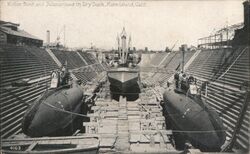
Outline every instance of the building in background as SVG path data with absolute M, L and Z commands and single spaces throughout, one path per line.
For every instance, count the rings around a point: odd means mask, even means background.
M 43 42 L 44 41 L 34 36 L 23 30 L 21 30 L 18 28 L 20 25 L 15 23 L 2 21 L 0 19 L 0 44 L 7 44 L 24 45 L 35 46 L 39 47 L 42 46 Z

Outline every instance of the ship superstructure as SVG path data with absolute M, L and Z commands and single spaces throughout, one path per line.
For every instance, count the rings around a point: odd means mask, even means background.
M 132 93 L 131 88 L 133 89 L 133 87 L 138 87 L 139 78 L 140 78 L 139 70 L 137 65 L 140 61 L 140 57 L 132 50 L 131 43 L 131 37 L 130 35 L 128 42 L 127 39 L 127 34 L 125 30 L 125 28 L 124 27 L 121 33 L 121 34 L 117 36 L 117 44 L 118 46 L 117 51 L 110 55 L 108 62 L 110 64 L 110 68 L 107 72 L 107 75 L 111 86 L 117 93 L 117 89 L 121 94 Z

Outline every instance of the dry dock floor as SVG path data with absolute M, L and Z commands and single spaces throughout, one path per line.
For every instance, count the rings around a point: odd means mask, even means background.
M 135 101 L 127 101 L 125 97 L 120 96 L 119 102 L 115 100 L 111 99 L 105 99 L 101 98 L 96 100 L 95 105 L 90 109 L 94 112 L 88 114 L 90 117 L 90 122 L 84 123 L 84 125 L 86 128 L 86 135 L 96 135 L 100 137 L 100 153 L 109 153 L 113 152 L 118 153 L 165 153 L 169 151 L 175 151 L 175 149 L 172 145 L 170 141 L 172 134 L 171 130 L 166 130 L 165 118 L 162 113 L 162 108 L 159 102 L 145 99 L 141 99 L 141 97 Z

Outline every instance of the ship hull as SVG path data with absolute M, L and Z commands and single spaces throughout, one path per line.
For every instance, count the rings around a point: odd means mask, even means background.
M 138 85 L 139 75 L 138 71 L 132 71 L 128 69 L 126 70 L 120 70 L 112 71 L 108 72 L 108 78 L 111 86 L 116 87 L 120 91 L 124 93 L 128 93 L 132 91 L 131 90 L 130 88 L 134 88 L 133 87 Z
M 54 136 L 60 135 L 66 127 L 70 125 L 76 117 L 75 115 L 69 114 L 69 112 L 80 113 L 81 110 L 83 94 L 81 89 L 77 86 L 70 88 L 63 88 L 55 90 L 48 91 L 31 106 L 27 111 L 23 119 L 22 125 L 22 129 L 25 134 L 31 137 Z
M 192 144 L 194 146 L 203 150 L 214 151 L 218 150 L 224 144 L 226 136 L 222 121 L 219 117 L 217 113 L 208 106 L 203 104 L 199 98 L 191 98 L 183 94 L 176 93 L 173 88 L 170 88 L 165 91 L 163 98 L 164 98 L 164 107 L 167 114 L 166 116 L 169 118 L 173 126 L 173 129 L 176 134 L 181 134 L 185 135 Z

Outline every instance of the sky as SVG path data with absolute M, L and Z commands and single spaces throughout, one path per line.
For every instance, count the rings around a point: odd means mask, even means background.
M 167 46 L 171 48 L 176 43 L 176 48 L 182 44 L 197 45 L 198 38 L 207 36 L 225 26 L 238 23 L 243 22 L 243 9 L 242 0 L 220 0 L 222 1 L 209 0 L 195 1 L 197 0 L 175 1 L 171 0 L 167 1 L 86 1 L 79 0 L 73 1 L 62 0 L 64 1 L 55 0 L 51 1 L 33 0 L 19 0 L 15 1 L 9 0 L 4 0 L 0 2 L 1 9 L 0 16 L 2 20 L 21 24 L 19 27 L 45 41 L 46 39 L 46 31 L 50 29 L 51 37 L 50 41 L 55 41 L 58 35 L 63 40 L 63 27 L 65 26 L 65 38 L 67 47 L 90 47 L 91 43 L 97 47 L 107 49 L 116 48 L 116 35 L 121 32 L 125 26 L 127 34 L 132 36 L 132 45 L 138 49 L 147 47 L 151 50 L 164 50 Z

